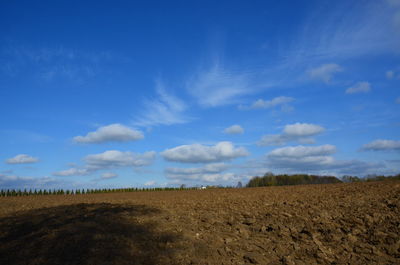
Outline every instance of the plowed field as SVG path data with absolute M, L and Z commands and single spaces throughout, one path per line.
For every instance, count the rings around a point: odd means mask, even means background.
M 372 182 L 364 183 L 293 186 L 279 187 L 177 191 L 117 193 L 86 195 L 59 195 L 0 198 L 0 264 L 8 265 L 17 264 L 86 264 L 90 265 L 113 264 L 301 264 L 400 264 L 400 182 Z

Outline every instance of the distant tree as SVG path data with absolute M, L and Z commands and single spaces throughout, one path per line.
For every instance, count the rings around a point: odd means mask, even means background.
M 337 183 L 342 182 L 335 177 L 331 176 L 321 176 L 302 174 L 286 175 L 288 174 L 278 175 L 273 175 L 272 173 L 268 173 L 261 177 L 255 177 L 251 179 L 247 185 L 247 187 L 251 187 L 274 186 L 290 185 L 313 184 Z
M 243 186 L 241 181 L 239 181 L 237 185 L 237 188 L 242 188 Z

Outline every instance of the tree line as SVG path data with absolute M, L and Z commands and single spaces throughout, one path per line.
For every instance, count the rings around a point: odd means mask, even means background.
M 400 180 L 400 174 L 392 176 L 384 176 L 370 175 L 366 177 L 362 178 L 356 176 L 352 176 L 346 175 L 339 179 L 339 178 L 332 176 L 325 176 L 302 174 L 287 174 L 275 175 L 269 172 L 262 177 L 257 176 L 252 178 L 245 187 L 252 187 L 275 186 L 293 185 L 312 184 L 325 184 L 347 182 L 366 182 L 373 181 L 396 180 Z
M 90 194 L 105 193 L 128 192 L 139 192 L 158 191 L 162 191 L 185 190 L 189 190 L 198 189 L 195 187 L 181 187 L 177 188 L 173 187 L 166 187 L 162 188 L 116 188 L 110 189 L 112 188 L 106 189 L 65 189 L 67 190 L 61 189 L 0 189 L 0 197 L 17 196 L 43 195 L 71 195 Z
M 346 175 L 340 178 L 332 176 L 325 176 L 302 174 L 293 174 L 291 175 L 287 174 L 275 175 L 269 172 L 262 177 L 257 176 L 252 178 L 245 187 L 281 186 L 288 185 L 317 184 L 323 184 L 347 182 L 364 182 L 375 181 L 396 180 L 400 180 L 400 174 L 391 176 L 371 175 L 361 178 L 361 177 Z M 198 187 L 186 187 L 184 184 L 179 187 L 133 188 L 83 189 L 0 189 L 0 197 L 19 196 L 44 195 L 69 195 L 92 194 L 105 193 L 128 192 L 138 192 L 161 191 L 192 190 L 201 189 Z M 235 188 L 232 186 L 206 186 L 207 189 L 219 188 Z M 239 181 L 236 188 L 242 188 L 242 183 Z

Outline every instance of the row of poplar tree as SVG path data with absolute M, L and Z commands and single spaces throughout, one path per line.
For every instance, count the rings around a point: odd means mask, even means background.
M 128 188 L 106 189 L 71 189 L 73 190 L 68 189 L 64 190 L 65 189 L 26 189 L 0 189 L 0 197 L 17 196 L 43 195 L 70 195 L 89 194 L 104 193 L 127 192 L 134 192 L 157 191 L 164 191 L 181 190 L 198 189 L 194 187 L 187 188 L 185 187 L 176 188 L 170 187 L 166 187 L 164 188 Z

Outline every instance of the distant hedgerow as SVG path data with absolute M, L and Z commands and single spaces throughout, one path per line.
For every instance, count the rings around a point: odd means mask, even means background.
M 285 174 L 279 175 L 275 175 L 271 173 L 267 173 L 262 177 L 257 176 L 251 179 L 245 187 L 252 187 L 275 186 L 293 185 L 312 184 L 327 184 L 332 183 L 351 182 L 372 181 L 395 180 L 400 180 L 400 174 L 393 176 L 368 176 L 364 178 L 360 178 L 355 176 L 345 176 L 340 179 L 333 176 L 323 176 L 303 174 L 295 174 L 291 175 Z
M 247 187 L 251 187 L 274 186 L 294 185 L 309 184 L 319 184 L 338 183 L 343 182 L 337 178 L 333 176 L 322 176 L 302 174 L 297 174 L 289 175 L 285 174 L 281 175 L 275 175 L 271 173 L 267 173 L 262 177 L 255 177 L 251 179 L 247 185 Z
M 173 187 L 166 187 L 162 188 L 122 188 L 110 189 L 112 188 L 106 189 L 77 189 L 73 190 L 67 189 L 32 189 L 28 190 L 26 189 L 20 190 L 22 189 L 0 189 L 0 197 L 19 196 L 26 196 L 35 195 L 33 196 L 42 195 L 71 195 L 92 194 L 105 193 L 128 192 L 136 192 L 159 191 L 163 191 L 184 190 L 188 190 L 199 189 L 196 187 L 181 187 L 177 188 Z

